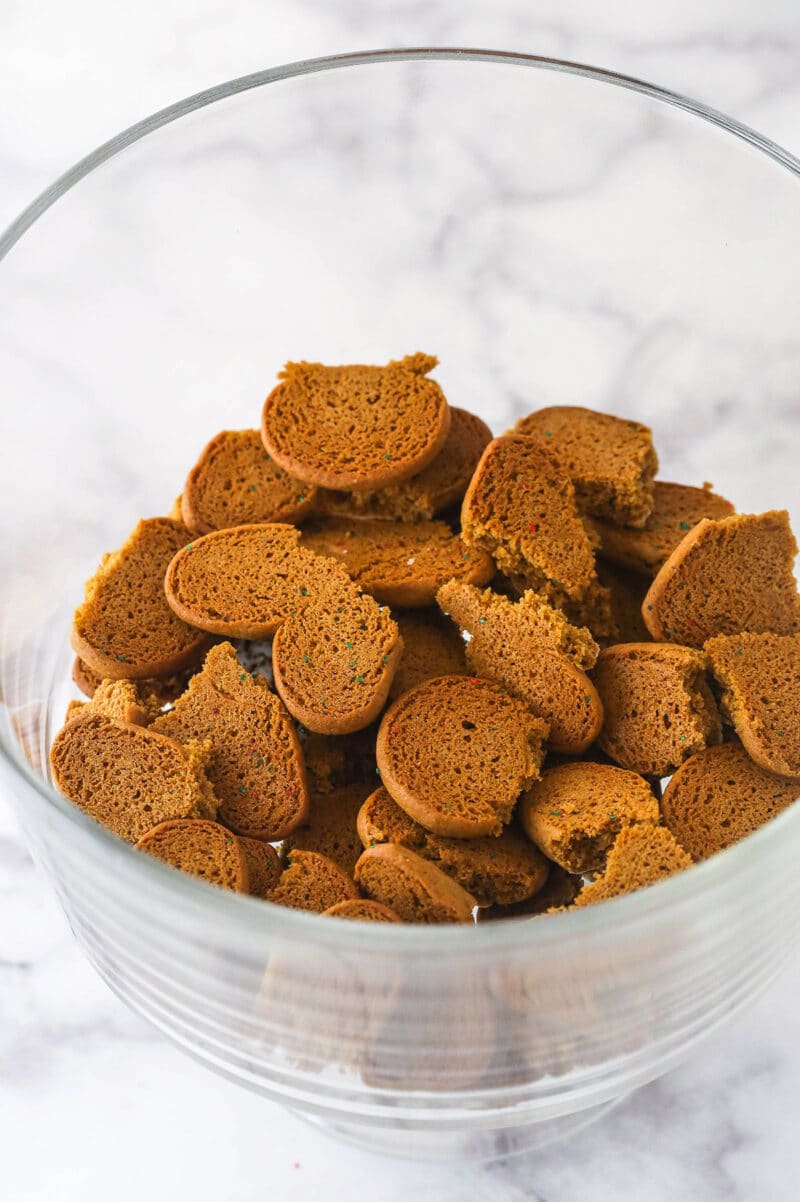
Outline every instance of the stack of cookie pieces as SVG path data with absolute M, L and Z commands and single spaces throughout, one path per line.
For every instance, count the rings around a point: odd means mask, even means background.
M 203 450 L 169 516 L 145 519 L 91 577 L 73 623 L 74 681 L 89 700 L 73 703 L 50 752 L 54 781 L 67 798 L 139 849 L 214 884 L 296 908 L 361 920 L 439 923 L 544 913 L 599 902 L 673 874 L 749 833 L 796 799 L 800 780 L 800 599 L 792 572 L 796 546 L 784 511 L 742 516 L 712 490 L 659 481 L 650 430 L 636 422 L 576 407 L 542 408 L 496 439 L 478 417 L 449 405 L 430 373 L 437 360 L 417 353 L 383 367 L 288 364 L 265 402 L 260 430 L 222 431 Z

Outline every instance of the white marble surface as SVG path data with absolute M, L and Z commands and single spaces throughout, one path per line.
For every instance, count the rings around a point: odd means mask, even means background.
M 24 851 L 13 817 L 0 800 L 0 1192 L 12 1202 L 90 1202 L 189 1197 L 198 1202 L 348 1198 L 365 1188 L 376 1202 L 397 1202 L 408 1197 L 448 1202 L 487 1197 L 496 1202 L 604 1202 L 628 1197 L 647 1202 L 697 1197 L 706 1202 L 787 1202 L 797 1198 L 800 1152 L 795 1127 L 800 1104 L 800 957 L 751 1011 L 696 1055 L 693 1062 L 642 1091 L 570 1146 L 484 1169 L 388 1163 L 335 1144 L 288 1113 L 213 1077 L 167 1046 L 107 992 L 75 948 L 51 893 Z M 281 61 L 341 50 L 404 44 L 480 44 L 576 58 L 631 72 L 697 95 L 800 151 L 800 17 L 790 0 L 653 3 L 507 0 L 503 3 L 363 0 L 266 0 L 246 2 L 147 0 L 121 7 L 82 0 L 66 5 L 50 0 L 30 5 L 10 1 L 0 7 L 0 225 L 76 157 L 143 114 L 207 84 Z M 790 392 L 785 416 L 798 410 Z

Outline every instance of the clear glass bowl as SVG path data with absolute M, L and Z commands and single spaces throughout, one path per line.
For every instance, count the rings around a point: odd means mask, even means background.
M 708 477 L 744 511 L 787 505 L 799 517 L 795 446 L 784 423 L 796 411 L 800 360 L 799 163 L 755 133 L 693 102 L 600 70 L 519 55 L 443 50 L 359 54 L 275 69 L 224 85 L 158 113 L 91 155 L 35 202 L 0 242 L 2 414 L 1 676 L 2 770 L 31 846 L 53 882 L 77 938 L 112 990 L 188 1052 L 219 1072 L 371 1146 L 424 1156 L 507 1154 L 567 1134 L 628 1092 L 671 1068 L 764 988 L 798 939 L 800 806 L 726 853 L 640 895 L 549 919 L 434 930 L 336 922 L 219 892 L 132 851 L 59 798 L 50 786 L 46 751 L 70 695 L 68 633 L 71 611 L 102 551 L 118 546 L 138 517 L 166 512 L 201 446 L 217 429 L 255 425 L 263 396 L 286 358 L 379 362 L 420 348 L 440 355 L 438 377 L 451 400 L 479 412 L 499 433 L 522 411 L 544 403 L 581 403 L 640 418 L 653 426 L 665 478 L 697 483 Z

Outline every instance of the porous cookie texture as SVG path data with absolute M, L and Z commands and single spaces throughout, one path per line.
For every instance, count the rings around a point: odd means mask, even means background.
M 436 610 L 422 610 L 396 611 L 395 616 L 403 642 L 403 653 L 389 692 L 389 699 L 393 700 L 426 680 L 445 675 L 468 675 L 464 641 L 456 629 Z
M 395 701 L 383 716 L 378 734 L 376 752 L 381 781 L 392 797 L 410 816 L 434 834 L 463 838 L 499 834 L 508 821 L 521 791 L 538 778 L 548 726 L 502 687 L 482 679 L 450 676 L 427 681 Z
M 700 752 L 684 763 L 673 776 L 665 789 L 661 804 L 663 820 L 680 844 L 696 862 L 704 859 L 748 836 L 795 801 L 800 793 L 798 785 L 767 771 L 753 761 L 739 743 L 726 743 Z
M 96 688 L 91 700 L 85 703 L 70 702 L 70 716 L 75 716 L 80 713 L 99 713 L 122 722 L 143 726 L 149 725 L 161 713 L 161 708 L 156 699 L 152 698 L 137 682 L 126 680 L 103 680 Z
M 365 728 L 348 736 L 328 736 L 309 731 L 300 726 L 300 733 L 311 795 L 331 792 L 341 787 L 368 782 L 373 782 L 376 774 L 375 747 L 376 727 Z
M 136 682 L 143 695 L 163 706 L 171 702 L 184 691 L 192 670 L 188 668 L 181 672 L 163 677 L 142 679 Z M 88 697 L 92 698 L 103 677 L 91 669 L 80 657 L 76 657 L 73 663 L 72 678 L 77 687 Z
M 353 879 L 336 864 L 325 856 L 311 851 L 294 851 L 290 857 L 288 865 L 283 871 L 277 884 L 268 895 L 269 901 L 292 908 L 322 913 L 338 903 L 359 897 L 359 891 Z
M 647 577 L 598 558 L 597 571 L 601 585 L 608 591 L 610 606 L 610 619 L 607 637 L 602 641 L 609 643 L 650 642 L 651 637 L 642 617 L 642 607 L 647 589 Z
M 181 871 L 200 878 L 213 885 L 238 892 L 247 892 L 249 887 L 247 861 L 237 838 L 224 827 L 213 821 L 184 819 L 163 822 L 146 833 L 135 845 L 139 849 Z
M 350 586 L 349 590 L 316 600 L 282 624 L 273 642 L 273 669 L 276 689 L 295 718 L 312 731 L 325 734 L 348 734 L 368 726 L 384 707 L 403 649 L 402 639 L 388 609 L 381 608 L 374 599 Z
M 645 775 L 666 776 L 697 751 L 722 741 L 721 720 L 705 674 L 708 660 L 702 651 L 670 644 L 632 643 L 612 646 L 601 651 L 593 677 L 605 710 L 605 721 L 598 739 L 599 746 L 618 764 Z
M 251 896 L 264 899 L 277 884 L 282 870 L 281 862 L 276 850 L 270 843 L 238 835 L 237 840 L 246 864 L 248 880 L 248 891 Z
M 437 592 L 437 604 L 461 629 L 474 636 L 494 634 L 496 640 L 506 640 L 508 650 L 515 649 L 522 639 L 528 645 L 547 648 L 563 655 L 578 667 L 589 671 L 595 664 L 600 650 L 589 629 L 572 625 L 563 612 L 553 607 L 540 595 L 528 589 L 516 603 L 490 588 L 482 589 L 452 579 Z
M 540 780 L 527 789 L 519 804 L 519 817 L 524 830 L 545 856 L 570 873 L 578 874 L 602 871 L 607 854 L 622 829 L 640 823 L 659 823 L 659 807 L 647 781 L 635 773 L 624 769 L 586 761 L 577 761 L 546 770 Z
M 86 583 L 84 600 L 75 612 L 71 634 L 72 647 L 86 666 L 102 678 L 140 679 L 171 674 L 194 662 L 209 642 L 207 636 L 181 619 L 167 603 L 164 593 L 164 574 L 177 551 L 191 537 L 183 525 L 168 518 L 153 518 L 140 521 L 130 536 L 118 550 L 105 556 L 96 572 Z
M 500 836 L 471 839 L 458 839 L 433 835 L 398 807 L 384 787 L 380 787 L 363 804 L 358 815 L 358 834 L 365 849 L 383 843 L 395 843 L 411 849 L 440 868 L 474 896 L 479 906 L 509 904 L 527 899 L 543 886 L 547 877 L 548 863 L 538 850 L 520 833 L 507 828 Z
M 477 900 L 441 869 L 409 849 L 393 843 L 383 843 L 365 850 L 356 864 L 355 878 L 363 893 L 393 910 L 402 921 L 418 923 L 445 923 L 470 922 Z
M 574 904 L 578 907 L 594 904 L 647 887 L 691 867 L 692 859 L 678 843 L 670 831 L 662 826 L 640 824 L 621 831 L 609 853 L 604 872 L 582 889 Z
M 461 501 L 484 448 L 493 437 L 489 428 L 479 417 L 460 408 L 452 407 L 450 428 L 444 447 L 426 469 L 403 483 L 390 485 L 377 492 L 338 492 L 325 489 L 318 499 L 317 507 L 322 513 L 347 518 L 377 518 L 413 521 L 432 518 Z
M 62 794 L 86 813 L 123 839 L 135 843 L 154 826 L 173 818 L 216 818 L 216 800 L 204 771 L 209 752 L 208 746 L 195 742 L 185 747 L 147 728 L 118 722 L 100 713 L 80 714 L 66 724 L 57 735 L 51 748 L 50 761 L 56 786 Z
M 230 643 L 220 643 L 209 651 L 202 671 L 193 677 L 188 688 L 172 709 L 158 717 L 151 729 L 180 743 L 208 739 L 211 749 L 208 771 L 218 801 L 221 820 L 238 834 L 269 840 L 282 839 L 304 820 L 308 811 L 308 793 L 302 752 L 295 728 L 279 698 L 273 694 L 262 677 L 251 676 L 240 664 Z
M 704 519 L 688 532 L 657 573 L 643 603 L 643 618 L 653 638 L 699 647 L 715 635 L 761 632 L 792 634 L 800 631 L 800 600 L 792 568 L 798 548 L 785 511 L 770 511 L 759 515 L 741 514 L 718 520 Z
M 450 429 L 451 413 L 440 387 L 427 375 L 438 363 L 434 356 L 416 353 L 382 367 L 365 365 L 331 366 L 308 362 L 288 363 L 279 375 L 280 382 L 263 403 L 262 436 L 267 451 L 285 471 L 305 481 L 333 489 L 378 488 L 407 480 L 427 467 L 443 448 Z
M 709 485 L 701 488 L 664 481 L 654 481 L 653 508 L 642 528 L 619 525 L 604 519 L 596 519 L 595 526 L 600 538 L 600 555 L 618 565 L 648 575 L 655 574 L 689 531 L 703 519 L 721 519 L 732 515 L 735 509 L 729 501 L 713 492 Z
M 341 902 L 322 912 L 327 916 L 361 921 L 398 923 L 402 921 L 396 913 L 387 906 L 373 900 L 360 898 Z
M 416 608 L 433 605 L 438 587 L 455 577 L 471 583 L 486 584 L 495 572 L 491 556 L 469 546 L 444 523 L 439 521 L 395 522 L 370 519 L 359 521 L 334 518 L 322 518 L 310 523 L 302 532 L 302 545 L 309 550 L 339 560 L 353 581 L 380 601 L 393 606 Z
M 181 497 L 181 515 L 187 528 L 198 535 L 222 528 L 265 522 L 298 522 L 311 511 L 316 501 L 316 489 L 289 475 L 273 461 L 265 450 L 259 430 L 221 431 L 210 441 L 189 473 Z
M 568 873 L 558 865 L 546 861 L 548 868 L 547 878 L 542 888 L 526 900 L 509 905 L 492 906 L 480 909 L 477 915 L 478 921 L 494 920 L 506 918 L 532 917 L 568 908 L 579 894 L 583 886 L 582 876 Z
M 367 791 L 367 786 L 356 784 L 335 789 L 328 793 L 312 795 L 307 820 L 285 840 L 282 849 L 282 854 L 285 858 L 295 850 L 318 852 L 339 865 L 348 875 L 352 875 L 357 861 L 363 849 L 357 828 L 357 818 Z
M 539 410 L 519 420 L 513 432 L 539 439 L 557 456 L 573 481 L 580 505 L 589 513 L 610 518 L 625 525 L 640 526 L 647 518 L 653 506 L 653 479 L 659 465 L 650 429 L 640 423 L 577 406 L 554 406 Z
M 594 685 L 576 662 L 592 665 L 598 653 L 598 648 L 587 628 L 574 628 L 561 613 L 550 606 L 537 594 L 528 592 L 515 604 L 502 595 L 469 587 L 453 581 L 442 588 L 437 595 L 440 606 L 472 637 L 466 646 L 467 663 L 475 675 L 498 682 L 527 703 L 531 710 L 549 725 L 548 746 L 559 752 L 579 754 L 591 745 L 597 737 L 603 723 L 603 707 Z
M 522 589 L 529 588 L 543 595 L 552 605 L 586 616 L 586 625 L 592 625 L 589 616 L 597 608 L 603 593 L 596 576 L 594 550 L 589 531 L 577 507 L 574 487 L 568 475 L 549 450 L 535 439 L 522 436 L 507 436 L 493 440 L 485 449 L 466 494 L 462 509 L 462 533 L 466 543 L 491 555 L 500 569 Z
M 762 767 L 781 776 L 800 782 L 800 635 L 781 636 L 768 633 L 720 636 L 709 641 L 705 647 L 714 676 L 722 689 L 722 708 L 751 758 Z
M 272 638 L 282 623 L 321 595 L 327 595 L 339 588 L 347 589 L 350 583 L 347 573 L 333 561 L 306 551 L 299 546 L 300 533 L 295 527 L 276 523 L 260 523 L 224 529 L 189 541 L 168 565 L 164 586 L 169 604 L 176 613 L 192 625 L 216 634 L 247 639 Z

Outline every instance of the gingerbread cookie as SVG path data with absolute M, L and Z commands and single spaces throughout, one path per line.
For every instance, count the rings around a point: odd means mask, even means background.
M 339 865 L 351 877 L 357 861 L 363 849 L 357 828 L 357 819 L 368 787 L 362 784 L 341 787 L 326 793 L 311 796 L 307 820 L 285 840 L 282 849 L 282 855 L 286 857 L 296 850 L 313 851 L 323 855 Z
M 405 922 L 436 923 L 471 922 L 476 900 L 454 880 L 439 868 L 407 848 L 391 843 L 375 845 L 364 851 L 356 865 L 355 877 L 359 886 L 368 897 L 389 907 Z
M 800 629 L 800 600 L 792 568 L 798 548 L 785 511 L 772 511 L 758 515 L 741 514 L 718 520 L 702 519 L 685 537 L 661 567 L 644 599 L 643 618 L 653 638 L 700 647 L 712 636 L 747 632 L 797 633 Z
M 268 901 L 292 908 L 322 913 L 340 902 L 359 898 L 359 891 L 351 877 L 336 864 L 323 855 L 310 851 L 294 851 L 277 884 L 268 895 Z
M 583 888 L 574 903 L 577 908 L 594 904 L 644 888 L 690 867 L 693 860 L 677 842 L 671 832 L 665 827 L 647 824 L 640 824 L 622 829 L 608 855 L 605 871 Z
M 340 902 L 323 912 L 326 916 L 373 922 L 386 922 L 397 923 L 402 921 L 396 913 L 387 906 L 372 900 L 359 898 Z
M 265 899 L 277 884 L 282 870 L 282 866 L 277 852 L 271 843 L 238 835 L 237 840 L 247 868 L 248 884 L 248 892 L 254 897 Z
M 239 892 L 248 892 L 249 884 L 246 858 L 236 837 L 216 822 L 192 819 L 163 821 L 139 839 L 135 847 L 181 871 L 197 877 L 219 887 Z
M 539 776 L 547 725 L 503 688 L 483 679 L 451 676 L 427 681 L 395 701 L 384 715 L 378 733 L 376 752 L 381 780 L 393 799 L 414 819 L 434 834 L 465 838 L 499 834 L 509 820 L 519 793 Z
M 395 616 L 403 642 L 403 654 L 389 692 L 389 699 L 393 700 L 426 680 L 445 675 L 468 675 L 464 642 L 451 623 L 447 622 L 437 610 L 396 611 Z
M 372 490 L 407 480 L 427 467 L 443 449 L 450 427 L 450 411 L 440 387 L 427 375 L 437 364 L 435 357 L 418 353 L 380 367 L 361 365 L 331 367 L 316 363 L 288 363 L 279 375 L 280 382 L 267 398 L 262 413 L 262 436 L 266 449 L 285 471 L 309 483 L 336 489 L 368 488 Z
M 650 575 L 655 574 L 689 531 L 703 519 L 721 519 L 734 514 L 733 504 L 714 493 L 709 485 L 700 488 L 662 481 L 654 481 L 653 508 L 644 525 L 640 528 L 615 524 L 607 520 L 597 519 L 595 523 L 600 539 L 600 555 L 623 568 Z

